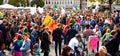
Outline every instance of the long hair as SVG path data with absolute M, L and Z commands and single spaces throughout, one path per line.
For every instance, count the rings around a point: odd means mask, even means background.
M 99 55 L 100 56 L 106 56 L 107 52 L 106 47 L 102 46 L 99 48 L 99 53 L 98 51 Z
M 68 52 L 72 50 L 69 46 L 67 46 L 67 45 L 63 47 L 62 56 L 69 56 L 68 53 Z

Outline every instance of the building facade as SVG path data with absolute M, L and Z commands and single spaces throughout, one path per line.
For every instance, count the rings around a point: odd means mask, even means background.
M 69 8 L 73 6 L 73 5 L 78 6 L 76 5 L 80 5 L 80 0 L 46 0 L 44 1 L 45 3 L 45 7 L 48 6 L 53 7 L 55 5 L 53 4 L 58 4 L 60 6 L 64 8 Z
M 3 0 L 3 4 L 8 4 L 8 1 L 10 0 Z

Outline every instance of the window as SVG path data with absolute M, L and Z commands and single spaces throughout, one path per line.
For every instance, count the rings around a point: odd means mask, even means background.
M 71 3 L 72 5 L 72 0 Z
M 47 5 L 47 0 L 46 3 Z
M 53 2 L 52 3 L 53 5 Z
M 57 0 L 57 4 L 60 4 L 58 2 Z
M 49 3 L 50 5 L 50 0 Z
M 53 3 L 56 4 L 56 2 Z
M 64 4 L 64 2 L 61 3 Z
M 60 3 L 61 5 L 61 0 Z

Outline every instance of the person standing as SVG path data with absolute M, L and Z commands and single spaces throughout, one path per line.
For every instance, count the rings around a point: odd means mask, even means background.
M 40 46 L 42 51 L 40 52 L 44 52 L 43 48 L 44 48 L 43 44 L 44 46 L 43 41 L 42 34 L 45 30 L 45 25 L 41 25 L 43 26 L 40 26 L 40 29 L 38 33 L 41 41 L 41 46 Z
M 21 48 L 23 43 L 22 36 L 20 34 L 17 39 L 18 40 L 15 40 L 13 44 L 14 44 L 14 48 L 13 53 L 14 51 L 13 55 L 16 56 L 22 56 L 22 53 L 20 49 Z
M 41 42 L 42 44 L 43 49 L 42 47 L 43 51 L 44 49 L 44 56 L 49 56 L 50 48 L 49 47 L 51 43 L 49 37 L 50 39 L 49 30 L 48 28 L 45 28 L 44 32 L 42 34 L 43 41 Z
M 2 24 L 0 24 L 0 31 L 2 31 L 2 34 L 4 38 L 2 39 L 5 41 L 5 45 L 7 49 L 10 47 L 7 47 L 7 40 L 6 42 L 7 36 L 6 26 L 7 22 L 5 18 L 3 21 L 2 19 Z
M 38 30 L 37 29 L 38 27 L 35 23 L 35 27 L 32 29 L 31 34 L 31 40 L 33 46 L 35 43 L 39 43 L 38 34 Z
M 31 40 L 28 38 L 30 38 L 29 34 L 25 33 L 24 35 L 23 33 L 23 43 L 21 48 L 20 49 L 22 52 L 22 56 L 30 56 L 30 52 L 31 52 L 30 48 L 31 44 Z
M 63 35 L 62 30 L 63 32 L 62 25 L 60 24 L 58 24 L 58 28 L 54 29 L 52 34 L 53 38 L 53 41 L 55 41 L 55 52 L 56 56 L 58 56 L 57 53 L 57 47 L 59 44 L 59 55 L 61 55 L 61 51 L 62 39 L 62 33 Z
M 114 28 L 115 31 L 116 29 L 117 33 L 116 37 L 119 42 L 120 45 L 120 25 L 115 25 Z
M 91 55 L 91 51 L 87 49 L 88 47 L 88 42 L 89 36 L 91 36 L 95 35 L 94 31 L 92 30 L 89 24 L 86 24 L 85 28 L 86 26 L 86 28 L 83 33 L 83 39 L 85 44 L 84 47 L 87 53 L 87 55 Z
M 108 39 L 108 41 L 105 46 L 108 52 L 109 53 L 113 56 L 118 56 L 116 54 L 118 50 L 119 46 L 119 42 L 118 42 L 116 37 L 117 33 L 117 31 L 113 30 L 111 32 L 112 37 L 111 35 Z
M 65 35 L 66 41 L 65 39 L 66 43 L 64 44 L 68 44 L 70 40 L 74 37 L 76 37 L 74 36 L 78 33 L 74 28 L 72 23 L 70 23 L 70 27 L 67 31 Z
M 3 52 L 3 51 L 5 48 L 5 43 L 3 33 L 0 29 L 0 56 L 5 56 Z

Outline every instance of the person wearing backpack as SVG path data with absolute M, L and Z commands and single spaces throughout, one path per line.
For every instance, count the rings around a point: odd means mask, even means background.
M 102 40 L 102 45 L 104 45 L 107 41 L 108 37 L 112 36 L 111 35 L 110 31 L 112 30 L 108 29 L 107 29 L 105 34 L 103 35 Z
M 108 52 L 109 53 L 113 56 L 118 56 L 116 54 L 119 48 L 119 42 L 118 42 L 116 37 L 117 33 L 117 31 L 113 30 L 111 31 L 111 35 L 108 39 L 108 41 L 105 46 Z

